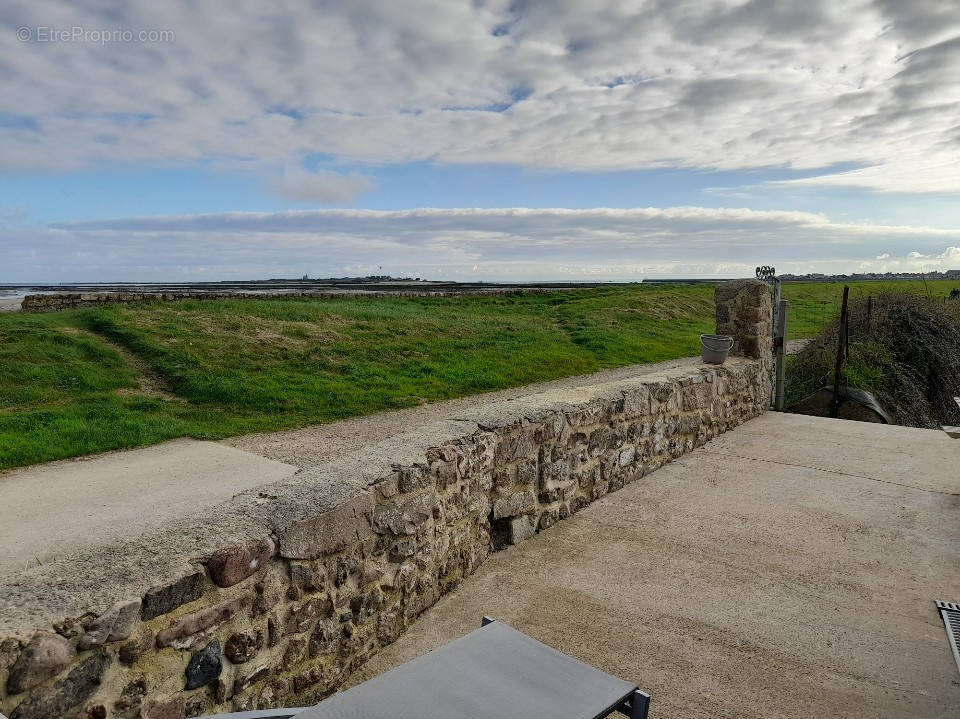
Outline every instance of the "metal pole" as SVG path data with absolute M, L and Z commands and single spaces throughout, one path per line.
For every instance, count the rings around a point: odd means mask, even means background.
M 847 320 L 847 314 L 849 287 L 845 285 L 844 287 L 838 336 L 838 343 L 835 367 L 833 394 L 830 413 L 830 417 L 837 418 L 839 409 L 839 393 L 843 360 L 844 358 L 844 348 Z
M 775 277 L 773 279 L 773 298 L 774 320 L 776 327 L 776 320 L 779 309 L 779 305 L 781 298 L 781 281 Z
M 844 358 L 845 360 L 849 359 L 849 332 L 850 324 L 848 319 L 844 325 Z
M 780 310 L 781 286 L 781 281 L 774 275 L 771 276 L 773 288 L 773 301 L 772 306 L 773 310 L 772 325 L 774 329 L 774 362 L 771 368 L 771 390 L 770 407 L 777 410 L 777 398 L 776 389 L 779 378 L 778 373 L 778 366 L 776 362 L 776 356 L 778 337 L 776 330 L 779 325 L 779 319 L 778 314 Z M 785 337 L 781 337 L 780 341 L 785 343 Z
M 777 325 L 775 331 L 775 384 L 774 407 L 775 411 L 783 411 L 785 400 L 785 365 L 787 334 L 788 301 L 782 299 L 777 305 Z

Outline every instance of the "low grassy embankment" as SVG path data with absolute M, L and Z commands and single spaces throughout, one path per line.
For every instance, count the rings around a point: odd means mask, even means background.
M 699 352 L 699 333 L 714 331 L 712 285 L 641 285 L 546 294 L 494 297 L 298 300 L 191 301 L 52 313 L 0 315 L 0 469 L 181 437 L 220 438 L 238 433 L 295 427 L 635 363 L 655 362 Z M 790 336 L 810 336 L 834 315 L 841 290 L 840 284 L 785 285 L 785 296 L 793 301 Z

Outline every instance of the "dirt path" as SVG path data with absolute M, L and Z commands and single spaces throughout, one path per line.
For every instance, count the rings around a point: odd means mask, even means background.
M 60 330 L 67 334 L 93 338 L 119 354 L 134 370 L 137 376 L 138 384 L 137 388 L 122 388 L 117 390 L 117 394 L 155 398 L 176 401 L 182 400 L 176 394 L 172 393 L 166 380 L 139 357 L 124 347 L 101 335 L 85 329 L 73 327 L 61 327 Z
M 300 467 L 312 466 L 335 458 L 372 442 L 389 438 L 414 427 L 445 419 L 456 419 L 459 413 L 488 402 L 513 400 L 553 389 L 565 389 L 618 380 L 701 363 L 699 357 L 676 359 L 654 364 L 634 365 L 607 370 L 588 375 L 582 375 L 428 404 L 417 407 L 344 420 L 326 425 L 313 425 L 299 429 L 239 436 L 223 440 L 225 444 L 273 459 Z
M 335 423 L 310 426 L 298 429 L 245 435 L 223 440 L 225 444 L 273 459 L 301 467 L 312 466 L 357 449 L 371 442 L 392 437 L 415 426 L 445 419 L 456 419 L 458 413 L 483 403 L 505 400 L 512 400 L 553 389 L 571 388 L 628 378 L 700 363 L 700 357 L 688 357 L 653 364 L 633 365 L 582 375 L 428 404 L 417 407 L 344 420 Z M 788 342 L 788 354 L 799 352 L 810 339 L 795 339 Z

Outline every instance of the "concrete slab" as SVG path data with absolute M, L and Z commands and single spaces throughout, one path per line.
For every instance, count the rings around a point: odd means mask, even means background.
M 476 573 L 424 615 L 396 643 L 371 660 L 351 681 L 359 682 L 476 628 L 483 614 L 498 617 L 549 645 L 643 687 L 654 695 L 651 717 L 767 719 L 782 717 L 929 718 L 960 716 L 960 680 L 933 600 L 960 599 L 960 573 L 956 560 L 960 542 L 960 451 L 942 432 L 772 413 L 744 425 L 516 547 L 494 554 Z
M 0 573 L 60 558 L 88 547 L 140 535 L 171 520 L 195 514 L 246 489 L 291 477 L 298 468 L 218 443 L 182 439 L 147 448 L 31 467 L 0 474 Z
M 736 457 L 748 457 L 756 462 L 793 465 L 812 468 L 932 491 L 956 492 L 960 475 L 956 470 L 960 459 L 960 447 L 941 431 L 826 418 L 814 418 L 802 415 L 778 413 L 765 421 L 747 423 L 734 434 L 723 435 L 706 446 L 705 451 Z

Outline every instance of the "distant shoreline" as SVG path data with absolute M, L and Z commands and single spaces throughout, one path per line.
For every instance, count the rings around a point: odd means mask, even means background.
M 412 293 L 462 295 L 522 291 L 558 291 L 606 287 L 621 287 L 634 285 L 715 284 L 726 280 L 717 278 L 646 278 L 635 281 L 620 281 L 468 282 L 370 276 L 363 277 L 237 280 L 154 283 L 146 282 L 31 284 L 0 283 L 0 313 L 21 311 L 24 295 L 46 295 L 88 293 L 100 294 L 135 293 L 149 295 L 192 293 L 211 295 L 227 294 L 282 297 L 286 295 L 309 294 L 371 295 L 382 294 L 401 296 Z M 819 283 L 923 281 L 960 281 L 960 269 L 943 273 L 901 273 L 853 275 L 780 275 L 784 283 Z

